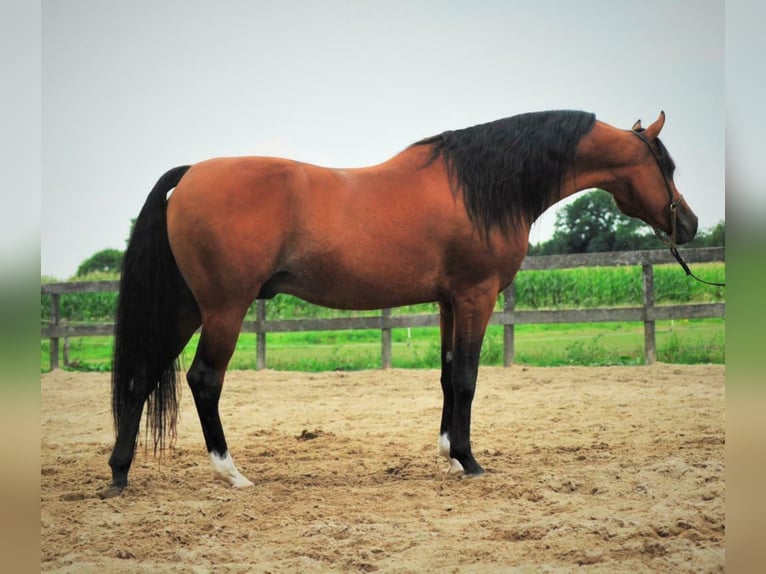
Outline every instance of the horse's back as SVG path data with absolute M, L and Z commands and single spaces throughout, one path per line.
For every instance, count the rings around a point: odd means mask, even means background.
M 225 157 L 206 160 L 193 165 L 179 183 L 169 205 L 169 212 L 174 209 L 173 202 L 179 203 L 177 208 L 188 214 L 193 204 L 200 205 L 230 203 L 239 204 L 261 200 L 274 193 L 278 193 L 305 186 L 306 180 L 303 171 L 304 164 L 289 159 L 251 156 L 252 157 Z
M 429 164 L 422 150 L 407 151 L 376 167 L 352 169 L 331 169 L 284 159 L 255 157 L 212 159 L 193 166 L 179 183 L 168 205 L 168 234 L 179 268 L 203 308 L 237 302 L 247 306 L 257 295 L 270 296 L 278 292 L 289 293 L 325 306 L 344 308 L 377 308 L 434 300 L 454 283 L 454 275 L 463 276 L 464 269 L 454 269 L 456 260 L 469 261 L 477 273 L 493 273 L 486 249 L 474 230 L 458 197 L 451 193 L 447 176 L 437 161 Z

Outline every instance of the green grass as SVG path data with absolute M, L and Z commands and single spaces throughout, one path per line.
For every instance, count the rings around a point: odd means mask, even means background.
M 534 366 L 589 365 L 630 365 L 643 364 L 643 323 L 583 323 L 585 324 L 518 325 L 515 329 L 515 363 Z M 380 367 L 381 353 L 380 330 L 358 330 L 354 331 L 281 333 L 267 335 L 267 366 L 272 369 L 308 371 L 374 369 Z M 657 357 L 659 361 L 674 363 L 725 363 L 725 322 L 721 318 L 656 322 Z M 438 368 L 440 357 L 438 328 L 433 328 L 393 329 L 392 363 L 395 368 Z M 80 337 L 69 340 L 70 369 L 108 371 L 111 364 L 111 337 Z M 489 326 L 482 352 L 482 365 L 502 365 L 503 351 L 502 326 Z M 230 369 L 254 369 L 256 352 L 255 334 L 242 334 L 230 365 Z M 182 365 L 190 365 L 198 340 L 196 335 L 183 352 Z M 41 371 L 47 370 L 49 365 L 49 348 L 47 339 L 41 342 Z

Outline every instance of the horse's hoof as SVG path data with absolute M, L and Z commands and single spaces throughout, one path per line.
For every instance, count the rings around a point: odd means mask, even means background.
M 245 489 L 254 487 L 254 483 L 244 477 L 240 475 L 231 481 L 231 486 L 236 489 Z
M 462 478 L 467 479 L 473 479 L 481 477 L 487 472 L 480 466 L 469 473 L 464 471 Z
M 120 495 L 124 491 L 125 487 L 116 486 L 112 485 L 99 493 L 99 497 L 102 499 L 106 499 L 115 497 Z
M 461 475 L 464 473 L 464 469 L 460 462 L 456 459 L 450 458 L 450 465 L 446 472 L 447 475 Z

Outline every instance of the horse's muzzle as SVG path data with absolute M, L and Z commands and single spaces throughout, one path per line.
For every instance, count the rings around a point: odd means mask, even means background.
M 690 209 L 679 212 L 676 223 L 676 242 L 678 245 L 682 245 L 692 240 L 696 235 L 698 228 L 698 218 Z

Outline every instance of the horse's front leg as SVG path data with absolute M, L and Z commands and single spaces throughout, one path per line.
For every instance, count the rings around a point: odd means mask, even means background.
M 451 366 L 452 390 L 452 403 L 451 412 L 447 405 L 448 392 L 445 392 L 445 408 L 443 412 L 442 429 L 440 444 L 444 449 L 449 448 L 450 472 L 458 471 L 456 463 L 462 467 L 463 475 L 467 477 L 481 476 L 485 471 L 475 459 L 471 450 L 470 432 L 472 403 L 475 393 L 481 348 L 485 332 L 496 301 L 496 291 L 489 289 L 477 289 L 452 299 L 454 341 L 451 360 L 446 362 Z
M 441 359 L 441 385 L 443 392 L 443 407 L 438 445 L 439 453 L 450 462 L 446 473 L 453 474 L 463 473 L 463 468 L 459 461 L 450 457 L 450 430 L 452 426 L 454 407 L 453 373 L 454 339 L 454 317 L 452 306 L 449 302 L 440 302 Z

